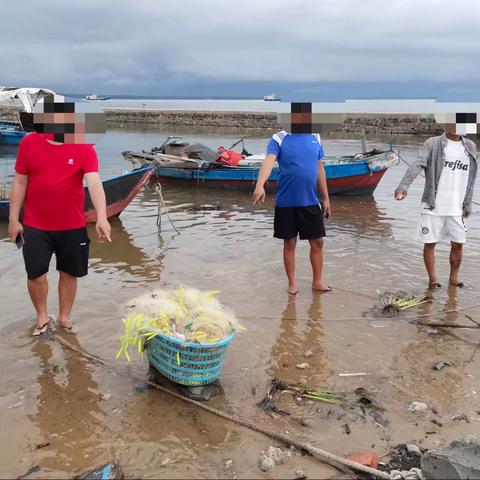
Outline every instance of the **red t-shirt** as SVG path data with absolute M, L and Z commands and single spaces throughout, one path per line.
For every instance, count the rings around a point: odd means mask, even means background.
M 91 172 L 98 172 L 98 159 L 93 145 L 87 144 L 66 144 L 56 145 L 48 142 L 49 135 L 30 133 L 23 138 L 20 144 L 15 167 L 17 173 L 29 176 L 24 206 L 23 224 L 35 228 L 44 230 L 55 231 L 80 228 L 86 226 L 84 207 L 84 191 L 83 182 L 84 174 Z

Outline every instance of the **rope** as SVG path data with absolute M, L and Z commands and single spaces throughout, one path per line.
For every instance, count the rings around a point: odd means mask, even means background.
M 164 201 L 161 183 L 157 182 L 154 188 L 155 193 L 157 193 L 158 197 L 157 221 L 157 226 L 161 232 L 161 223 L 162 207 L 164 209 L 168 219 L 173 228 L 178 235 L 180 232 L 176 227 L 171 218 L 167 207 Z
M 405 471 L 393 470 L 390 473 L 390 479 L 393 480 L 425 480 L 425 478 L 422 473 L 421 469 L 417 468 L 413 468 L 409 471 Z
M 338 469 L 342 470 L 341 466 L 345 466 L 355 470 L 360 471 L 385 480 L 424 480 L 420 470 L 418 469 L 412 469 L 407 472 L 394 470 L 391 474 L 369 467 L 320 449 L 309 443 L 278 431 L 261 426 L 246 418 L 217 409 L 201 402 L 194 400 L 172 391 L 156 383 L 134 374 L 125 371 L 95 355 L 91 354 L 83 349 L 81 350 L 56 335 L 53 335 L 54 340 L 65 347 L 75 352 L 86 359 L 93 362 L 99 363 L 103 366 L 114 371 L 131 377 L 163 392 L 168 394 L 173 397 L 196 406 L 217 416 L 277 440 L 287 445 L 291 445 L 300 450 L 306 451 L 316 458 L 323 462 L 331 465 Z
M 385 317 L 367 317 L 369 316 L 358 317 L 322 318 L 322 321 L 333 321 L 337 322 L 342 321 L 361 321 L 359 320 L 374 321 L 397 320 L 399 319 L 411 321 L 420 318 L 425 318 L 437 315 L 441 315 L 451 313 L 458 313 L 463 310 L 469 310 L 480 306 L 480 302 L 475 304 L 454 309 L 440 311 L 427 313 L 414 316 Z M 247 319 L 259 318 L 272 319 L 278 319 L 280 316 L 264 315 L 253 314 L 251 315 L 239 315 L 238 318 Z M 304 317 L 291 317 L 283 316 L 283 320 L 311 320 L 310 318 Z M 476 328 L 472 326 L 469 327 L 462 327 L 464 328 Z M 441 326 L 444 324 L 440 324 L 437 326 Z

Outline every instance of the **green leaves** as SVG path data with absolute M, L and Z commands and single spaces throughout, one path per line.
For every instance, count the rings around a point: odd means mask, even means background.
M 429 297 L 421 297 L 409 296 L 397 294 L 398 295 L 390 294 L 382 294 L 377 290 L 378 295 L 383 307 L 383 313 L 390 315 L 398 315 L 399 312 L 405 310 L 418 306 L 431 301 L 432 299 Z

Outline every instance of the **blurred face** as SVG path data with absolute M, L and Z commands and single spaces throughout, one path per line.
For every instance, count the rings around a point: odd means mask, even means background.
M 99 133 L 105 133 L 106 129 L 105 115 L 102 113 L 81 113 L 75 112 L 75 103 L 53 102 L 45 102 L 43 105 L 43 111 L 37 112 L 33 114 L 33 122 L 35 129 L 38 133 L 53 134 L 55 142 L 70 144 L 84 144 L 86 141 L 86 134 L 90 133 L 94 134 Z
M 437 123 L 441 125 L 445 132 L 450 134 L 459 136 L 472 135 L 476 135 L 480 132 L 479 125 L 476 113 L 441 113 L 439 114 L 435 114 L 435 119 Z

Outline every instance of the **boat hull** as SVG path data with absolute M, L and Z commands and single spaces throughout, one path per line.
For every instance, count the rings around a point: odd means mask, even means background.
M 365 195 L 373 193 L 384 174 L 386 170 L 382 171 L 347 177 L 327 178 L 327 184 L 329 195 Z M 244 180 L 213 179 L 211 178 L 206 179 L 198 177 L 193 179 L 189 179 L 182 176 L 174 177 L 170 175 L 165 175 L 157 171 L 154 175 L 159 179 L 161 183 L 170 183 L 189 186 L 195 185 L 200 187 L 236 191 L 247 191 L 252 192 L 255 187 L 256 179 Z M 266 185 L 266 190 L 271 193 L 276 191 L 277 179 L 269 179 Z
M 12 130 L 7 130 L 9 129 L 4 130 L 0 129 L 0 145 L 19 145 L 24 136 L 28 133 L 24 131 Z
M 105 192 L 107 205 L 107 217 L 110 218 L 119 215 L 131 202 L 152 175 L 154 171 L 151 167 L 147 167 L 102 181 Z M 97 219 L 96 211 L 93 207 L 88 190 L 85 186 L 85 214 L 87 223 L 95 223 Z M 9 201 L 4 200 L 0 202 L 0 219 L 8 220 L 9 212 Z
M 398 156 L 393 152 L 386 152 L 376 157 L 365 161 L 325 163 L 324 167 L 326 172 L 328 190 L 331 195 L 356 195 L 373 193 L 388 167 L 398 164 Z M 180 168 L 164 166 L 158 166 L 155 170 L 155 176 L 162 182 L 174 182 L 202 187 L 206 187 L 229 190 L 253 191 L 259 172 L 259 168 L 251 167 L 193 168 Z M 275 191 L 279 170 L 274 168 L 265 188 L 270 192 Z

